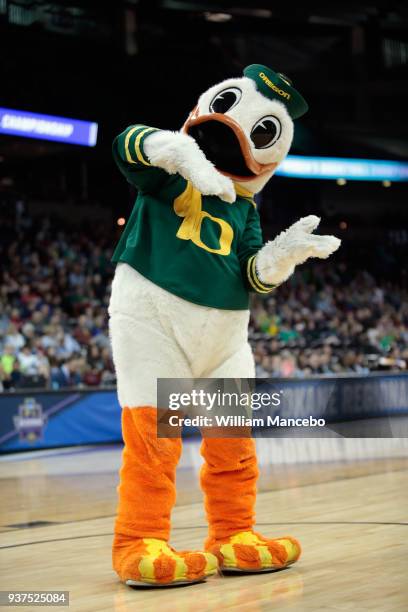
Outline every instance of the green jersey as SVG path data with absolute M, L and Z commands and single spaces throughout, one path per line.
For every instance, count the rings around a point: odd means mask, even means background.
M 113 141 L 113 155 L 117 165 L 128 181 L 138 189 L 138 195 L 132 212 L 113 255 L 113 262 L 125 262 L 155 284 L 184 299 L 200 305 L 223 309 L 243 310 L 248 308 L 250 290 L 263 294 L 270 292 L 274 286 L 262 283 L 256 274 L 255 255 L 263 245 L 259 216 L 251 194 L 236 184 L 237 199 L 232 205 L 215 196 L 202 195 L 193 185 L 178 174 L 170 175 L 163 170 L 151 165 L 144 151 L 144 139 L 156 129 L 136 124 L 128 128 Z

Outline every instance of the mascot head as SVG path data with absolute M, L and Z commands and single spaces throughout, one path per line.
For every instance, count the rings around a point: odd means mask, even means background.
M 220 172 L 254 193 L 259 192 L 286 156 L 292 143 L 294 127 L 293 120 L 304 114 L 309 109 L 306 102 L 287 77 L 260 64 L 254 64 L 244 68 L 243 77 L 226 80 L 212 87 L 200 96 L 197 105 L 190 114 L 182 129 L 194 138 L 206 156 Z

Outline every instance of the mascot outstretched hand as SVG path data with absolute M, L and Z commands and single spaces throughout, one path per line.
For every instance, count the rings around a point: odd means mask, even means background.
M 203 437 L 201 452 L 204 461 L 200 478 L 210 532 L 201 551 L 175 551 L 169 544 L 171 513 L 176 498 L 175 473 L 181 450 L 181 438 L 157 438 L 157 409 L 156 391 L 157 378 L 254 378 L 254 362 L 247 336 L 250 292 L 266 295 L 287 279 L 298 265 L 313 257 L 326 258 L 340 246 L 338 238 L 313 234 L 320 220 L 312 215 L 301 219 L 273 240 L 263 245 L 259 216 L 252 196 L 261 190 L 288 153 L 293 138 L 294 120 L 304 114 L 309 107 L 287 77 L 259 64 L 246 67 L 242 78 L 228 79 L 204 92 L 179 133 L 136 124 L 128 128 L 113 141 L 113 156 L 122 174 L 139 190 L 136 203 L 112 258 L 117 264 L 109 309 L 111 338 L 122 416 L 124 447 L 113 549 L 113 565 L 120 579 L 129 585 L 162 586 L 200 582 L 220 570 L 254 572 L 278 570 L 297 561 L 301 550 L 297 539 L 287 536 L 271 539 L 254 531 L 254 511 L 258 471 L 255 445 L 252 437 L 227 438 Z

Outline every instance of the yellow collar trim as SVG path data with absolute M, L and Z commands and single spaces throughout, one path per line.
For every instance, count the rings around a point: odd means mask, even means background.
M 237 183 L 235 181 L 234 184 L 235 191 L 237 195 L 245 198 L 250 200 L 255 207 L 256 205 L 253 198 L 254 198 L 254 194 Z

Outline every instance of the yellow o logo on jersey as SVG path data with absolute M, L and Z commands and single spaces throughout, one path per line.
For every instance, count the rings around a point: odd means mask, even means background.
M 202 199 L 200 193 L 189 181 L 186 188 L 183 193 L 174 200 L 174 210 L 177 215 L 184 218 L 176 235 L 179 238 L 183 240 L 190 240 L 199 247 L 209 252 L 225 256 L 229 255 L 231 251 L 231 246 L 234 235 L 232 227 L 224 220 L 220 218 L 214 217 L 207 212 L 202 210 Z M 213 222 L 218 224 L 221 230 L 221 234 L 219 240 L 220 245 L 218 249 L 211 248 L 204 243 L 201 238 L 201 233 L 202 223 L 205 218 L 209 219 Z

